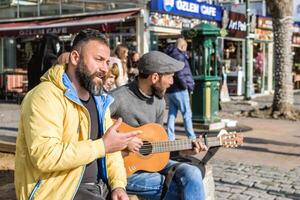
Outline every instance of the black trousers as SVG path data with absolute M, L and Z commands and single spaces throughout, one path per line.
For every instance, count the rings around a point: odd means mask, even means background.
M 102 182 L 96 183 L 81 183 L 76 194 L 74 198 L 74 200 L 105 200 L 110 199 L 110 195 L 109 190 L 106 184 L 101 181 Z

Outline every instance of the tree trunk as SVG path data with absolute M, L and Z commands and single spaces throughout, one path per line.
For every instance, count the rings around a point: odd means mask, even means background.
M 273 22 L 274 42 L 275 80 L 275 91 L 274 95 L 272 108 L 274 117 L 278 116 L 282 116 L 288 118 L 293 118 L 293 107 L 294 99 L 293 95 L 292 72 L 292 33 L 293 27 L 292 8 L 293 0 L 267 0 L 267 5 L 270 10 L 272 17 Z

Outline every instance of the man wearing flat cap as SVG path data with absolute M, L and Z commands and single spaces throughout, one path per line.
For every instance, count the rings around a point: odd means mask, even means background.
M 184 63 L 177 60 L 159 51 L 152 51 L 142 56 L 138 64 L 139 74 L 136 80 L 128 84 L 118 88 L 111 93 L 115 100 L 110 107 L 112 116 L 115 118 L 121 117 L 124 122 L 134 127 L 138 127 L 150 123 L 157 123 L 163 125 L 164 112 L 165 108 L 165 102 L 163 98 L 166 91 L 173 83 L 173 76 L 175 72 L 180 70 L 184 67 Z M 126 189 L 129 194 L 135 194 L 141 197 L 155 199 L 159 199 L 163 196 L 164 199 L 169 199 L 204 200 L 204 192 L 201 172 L 197 167 L 184 163 L 178 165 L 167 190 L 163 189 L 164 181 L 168 172 L 178 162 L 170 160 L 163 170 L 153 173 L 151 172 L 139 171 L 128 177 L 128 183 Z M 140 139 L 136 137 L 128 144 L 127 150 L 134 152 L 138 152 L 143 143 Z M 204 144 L 195 141 L 193 144 L 194 148 L 183 153 L 188 154 L 195 154 L 208 149 Z

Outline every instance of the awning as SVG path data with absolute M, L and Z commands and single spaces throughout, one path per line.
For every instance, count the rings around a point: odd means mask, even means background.
M 3 31 L 4 32 L 7 32 L 23 30 L 42 29 L 54 28 L 67 27 L 74 27 L 99 24 L 104 24 L 117 22 L 124 21 L 130 17 L 135 15 L 140 11 L 138 10 L 133 10 L 135 11 L 122 12 L 118 13 L 114 13 L 99 15 L 92 16 L 78 17 L 69 17 L 57 19 L 40 20 L 28 21 L 16 22 L 4 23 L 0 23 L 0 35 L 4 35 Z

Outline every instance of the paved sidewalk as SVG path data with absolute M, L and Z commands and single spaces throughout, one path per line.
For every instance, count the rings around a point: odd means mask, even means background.
M 9 140 L 11 140 L 10 138 L 16 137 L 17 133 L 17 129 L 19 120 L 19 113 L 20 105 L 16 104 L 2 103 L 0 105 L 0 139 Z M 7 136 L 7 138 L 5 139 L 4 138 Z
M 210 161 L 213 167 L 213 172 L 216 188 L 216 200 L 230 199 L 231 200 L 269 200 L 300 199 L 300 123 L 294 121 L 237 117 L 236 113 L 238 113 L 242 110 L 249 110 L 258 107 L 270 106 L 272 103 L 272 95 L 267 96 L 260 96 L 250 101 L 236 100 L 226 103 L 222 103 L 223 110 L 219 113 L 221 117 L 237 120 L 239 124 L 251 127 L 252 131 L 242 132 L 244 139 L 244 145 L 236 149 L 229 149 L 221 148 Z M 300 109 L 300 91 L 295 92 L 295 107 Z M 185 138 L 183 128 L 176 126 L 179 131 L 179 138 Z M 177 120 L 181 122 L 180 115 Z M 203 154 L 196 157 L 202 158 Z
M 291 170 L 286 170 L 275 167 L 271 167 L 262 165 L 251 165 L 240 162 L 222 161 L 214 159 L 211 163 L 213 166 L 213 172 L 214 176 L 216 193 L 215 194 L 216 200 L 273 200 L 296 199 L 300 199 L 300 166 Z

